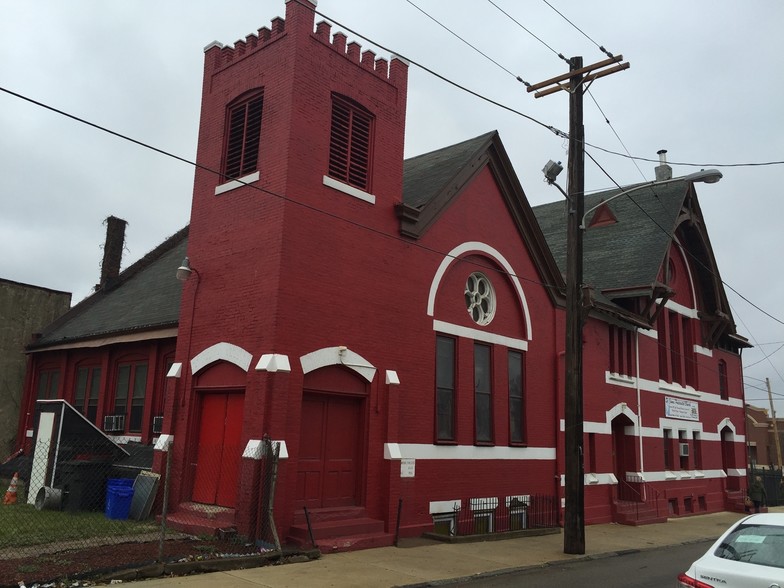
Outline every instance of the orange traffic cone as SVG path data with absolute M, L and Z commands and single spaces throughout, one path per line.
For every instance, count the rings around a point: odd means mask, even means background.
M 17 495 L 18 473 L 15 473 L 11 481 L 8 489 L 4 496 L 3 503 L 5 505 L 9 505 L 17 503 Z

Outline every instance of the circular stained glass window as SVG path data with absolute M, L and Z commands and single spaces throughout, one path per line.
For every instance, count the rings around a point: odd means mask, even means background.
M 479 272 L 475 272 L 470 275 L 467 280 L 464 295 L 468 313 L 477 324 L 482 325 L 486 325 L 490 323 L 494 317 L 496 300 L 494 290 L 491 283 L 485 275 Z

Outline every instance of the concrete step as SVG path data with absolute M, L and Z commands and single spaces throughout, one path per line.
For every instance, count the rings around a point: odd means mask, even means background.
M 318 549 L 323 553 L 333 553 L 392 546 L 394 542 L 394 536 L 386 533 L 370 533 L 336 537 L 331 537 L 320 540 L 316 539 Z
M 230 534 L 234 531 L 235 519 L 235 513 L 234 509 L 212 505 L 188 502 L 179 504 L 175 512 L 167 514 L 167 526 L 182 532 L 194 535 L 208 535 L 212 536 L 224 533 Z
M 358 518 L 331 520 L 311 521 L 311 526 L 314 538 L 318 541 L 322 539 L 355 535 L 362 535 L 384 533 L 384 521 L 364 517 Z M 288 534 L 294 538 L 309 541 L 310 536 L 307 524 L 298 524 L 292 526 Z

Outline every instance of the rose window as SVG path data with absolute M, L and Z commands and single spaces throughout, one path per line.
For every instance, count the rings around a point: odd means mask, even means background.
M 477 324 L 482 325 L 487 325 L 492 321 L 495 311 L 495 294 L 492 285 L 486 276 L 478 271 L 469 276 L 467 280 L 464 294 L 468 313 Z

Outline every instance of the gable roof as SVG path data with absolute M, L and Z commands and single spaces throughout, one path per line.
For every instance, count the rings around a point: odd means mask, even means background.
M 704 342 L 711 348 L 721 337 L 733 348 L 748 346 L 748 340 L 738 335 L 692 182 L 685 179 L 674 178 L 672 182 L 656 186 L 639 184 L 585 196 L 585 210 L 597 209 L 586 216 L 584 239 L 584 283 L 593 289 L 593 301 L 600 310 L 612 313 L 613 307 L 619 308 L 615 301 L 624 297 L 644 297 L 652 301 L 666 296 L 670 289 L 658 281 L 663 264 L 667 258 L 673 239 L 678 239 L 679 244 L 688 254 L 693 277 L 701 296 L 700 319 L 710 326 Z M 533 209 L 561 271 L 566 269 L 566 203 L 562 201 L 538 206 Z M 590 226 L 592 217 L 607 208 L 617 222 Z M 611 201 L 610 199 L 623 192 L 630 192 Z
M 634 191 L 605 204 L 601 203 L 624 191 L 619 189 L 585 196 L 585 210 L 601 205 L 599 209 L 586 217 L 584 239 L 584 282 L 600 290 L 647 290 L 653 287 L 667 253 L 685 199 L 691 188 L 688 181 L 677 181 L 661 186 L 650 187 L 641 184 L 625 187 L 626 191 Z M 561 271 L 566 271 L 566 200 L 534 207 L 534 212 Z M 617 219 L 615 223 L 590 226 L 591 217 L 606 206 Z
M 551 253 L 497 131 L 492 131 L 469 140 L 406 160 L 404 164 L 403 202 L 397 206 L 397 214 L 400 221 L 402 235 L 418 239 L 427 231 L 470 183 L 475 176 L 486 167 L 490 169 L 504 199 L 511 217 L 525 246 L 538 270 L 540 278 L 554 302 L 563 303 L 563 278 Z
M 186 254 L 188 227 L 185 227 L 121 273 L 112 288 L 99 290 L 72 308 L 59 319 L 47 327 L 36 340 L 26 348 L 31 351 L 112 335 L 174 327 L 178 324 L 182 283 L 175 279 L 175 271 Z

